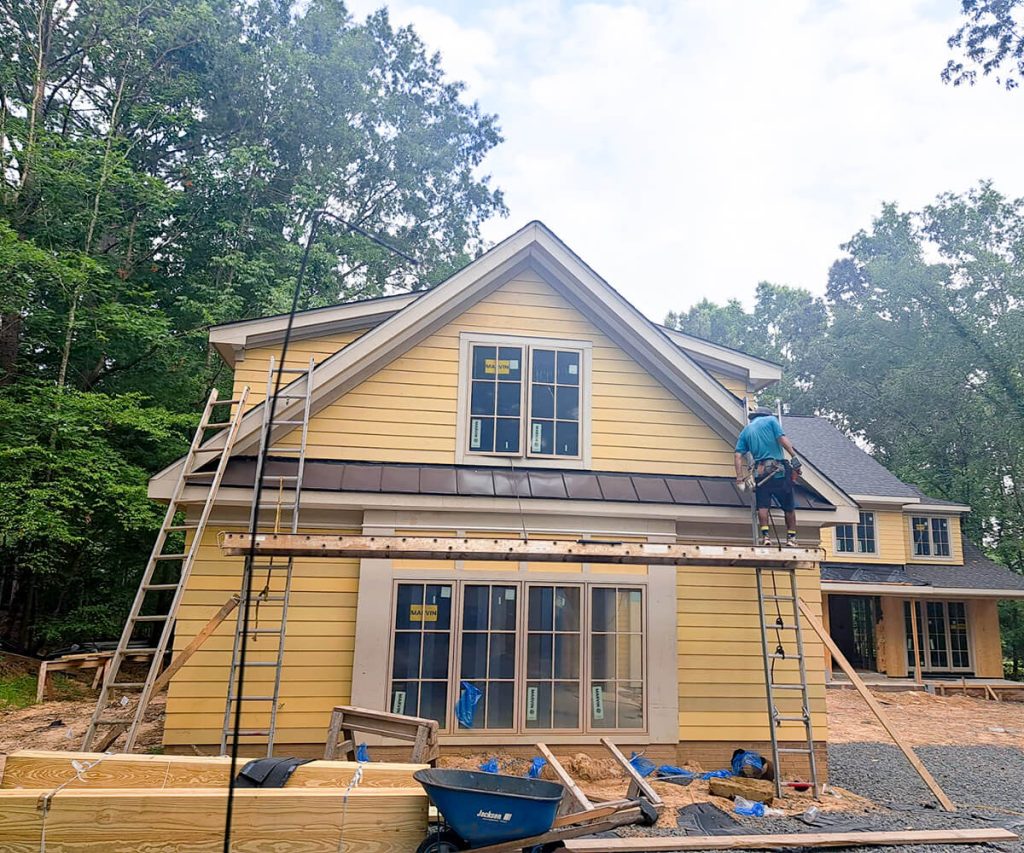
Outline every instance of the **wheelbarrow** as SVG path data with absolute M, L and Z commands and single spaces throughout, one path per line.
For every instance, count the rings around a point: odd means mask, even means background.
M 417 853 L 454 853 L 465 850 L 493 853 L 522 850 L 531 853 L 544 853 L 561 848 L 564 840 L 605 831 L 629 824 L 654 825 L 662 808 L 661 800 L 613 746 L 606 744 L 625 764 L 632 779 L 626 799 L 592 804 L 542 743 L 537 745 L 564 784 L 542 780 L 456 769 L 427 769 L 414 772 L 414 777 L 424 788 L 437 809 L 440 818 L 417 849 Z

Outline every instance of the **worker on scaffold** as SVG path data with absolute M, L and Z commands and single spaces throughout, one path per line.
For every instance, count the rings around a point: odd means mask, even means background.
M 736 483 L 742 489 L 753 487 L 755 491 L 759 530 L 759 543 L 769 547 L 772 543 L 769 533 L 769 514 L 773 498 L 784 512 L 786 525 L 786 545 L 792 547 L 797 546 L 794 482 L 802 467 L 791 442 L 785 434 L 779 421 L 768 407 L 758 407 L 748 414 L 749 423 L 741 432 L 735 448 Z M 753 465 L 748 468 L 746 459 L 747 453 L 753 458 Z M 785 459 L 788 451 L 790 459 Z

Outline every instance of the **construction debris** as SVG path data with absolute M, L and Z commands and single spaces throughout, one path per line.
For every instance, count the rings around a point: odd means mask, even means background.
M 712 778 L 708 780 L 709 790 L 712 795 L 732 799 L 736 797 L 742 797 L 751 801 L 771 805 L 775 797 L 775 787 L 771 781 L 742 777 L 730 777 L 728 778 Z

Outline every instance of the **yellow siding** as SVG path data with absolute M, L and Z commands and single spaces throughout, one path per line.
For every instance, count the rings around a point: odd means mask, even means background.
M 246 409 L 264 401 L 266 394 L 269 361 L 272 356 L 279 363 L 282 345 L 260 347 L 246 350 L 244 359 L 236 364 L 234 372 L 234 397 L 238 397 L 244 384 L 251 386 Z M 363 334 L 366 330 L 354 330 L 310 339 L 294 340 L 289 343 L 286 367 L 293 368 L 308 367 L 311 356 L 319 364 Z M 296 377 L 285 374 L 281 381 L 286 382 Z
M 296 559 L 294 571 L 278 719 L 278 739 L 283 743 L 322 743 L 327 730 L 330 707 L 350 700 L 359 568 L 357 560 Z M 233 615 L 221 625 L 172 681 L 168 692 L 164 744 L 217 744 L 220 740 L 235 619 Z M 222 557 L 215 534 L 225 526 L 218 525 L 216 530 L 207 530 L 182 603 L 175 631 L 175 652 L 180 651 L 230 596 L 240 591 L 242 558 Z M 270 692 L 274 669 L 269 667 L 247 671 L 247 693 L 265 695 Z M 259 615 L 265 626 L 275 623 L 280 607 L 269 604 L 260 607 Z M 273 660 L 275 656 L 261 651 L 259 639 L 249 644 L 249 660 Z M 264 715 L 255 714 L 242 726 L 260 728 L 267 724 Z M 258 591 L 263 588 L 265 574 L 254 577 L 254 588 Z M 273 641 L 262 639 L 263 649 L 277 648 Z M 280 589 L 279 581 L 270 590 Z
M 900 511 L 873 510 L 875 518 L 876 543 L 879 552 L 875 554 L 845 553 L 837 554 L 835 550 L 835 527 L 821 527 L 821 544 L 825 551 L 825 560 L 840 560 L 844 562 L 881 563 L 904 563 L 906 554 L 904 517 Z
M 679 567 L 677 575 L 679 713 L 680 741 L 726 741 L 738 743 L 769 739 L 755 575 L 751 569 Z M 813 723 L 817 740 L 827 739 L 823 646 L 810 628 L 804 634 Z M 818 569 L 798 572 L 800 595 L 820 617 L 821 601 Z M 779 682 L 798 683 L 797 661 L 776 661 L 774 678 Z M 785 690 L 776 697 L 782 714 L 800 713 L 799 693 Z M 782 740 L 802 740 L 805 734 L 800 724 L 785 724 L 779 729 Z M 789 584 L 787 573 L 779 572 L 777 579 L 781 594 L 788 594 Z M 782 638 L 785 649 L 794 650 L 793 631 L 784 631 Z M 780 602 L 785 622 L 793 621 L 788 603 Z M 765 575 L 766 583 L 771 584 L 770 576 Z
M 742 400 L 750 395 L 746 387 L 746 383 L 743 379 L 717 372 L 718 371 L 709 371 L 710 375 L 737 397 Z
M 312 457 L 354 460 L 453 464 L 456 459 L 456 432 L 459 371 L 459 334 L 466 331 L 590 341 L 593 347 L 592 404 L 592 466 L 599 470 L 729 476 L 733 471 L 732 448 L 538 276 L 527 272 L 470 308 L 459 317 L 313 417 L 310 424 L 307 453 Z

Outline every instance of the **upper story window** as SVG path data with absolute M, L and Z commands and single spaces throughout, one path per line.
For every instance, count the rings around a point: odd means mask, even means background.
M 460 456 L 480 457 L 489 456 L 544 459 L 554 462 L 583 462 L 588 442 L 585 411 L 588 388 L 589 343 L 474 335 L 464 336 L 463 383 L 460 399 L 461 439 Z
M 949 557 L 951 553 L 948 519 L 943 517 L 912 517 L 911 522 L 911 527 L 913 546 L 913 554 L 917 557 Z
M 877 553 L 874 512 L 860 512 L 859 521 L 856 525 L 848 524 L 836 526 L 836 553 L 851 553 L 872 554 Z

